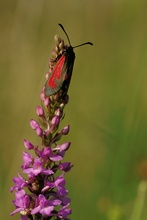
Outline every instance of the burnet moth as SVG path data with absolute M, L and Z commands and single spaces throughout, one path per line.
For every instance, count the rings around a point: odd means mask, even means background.
M 52 72 L 47 80 L 45 87 L 45 92 L 46 96 L 50 96 L 54 94 L 60 90 L 61 88 L 63 92 L 67 93 L 71 78 L 72 74 L 75 57 L 75 54 L 73 50 L 74 48 L 82 46 L 87 44 L 94 45 L 90 42 L 88 42 L 72 47 L 70 41 L 70 40 L 67 33 L 64 28 L 60 23 L 59 25 L 65 34 L 67 38 L 69 45 L 68 47 L 64 48 L 63 52 L 59 55 L 57 57 L 55 61 L 56 63 L 54 67 Z

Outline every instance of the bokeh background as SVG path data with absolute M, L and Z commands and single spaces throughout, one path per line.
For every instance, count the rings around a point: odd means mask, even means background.
M 146 194 L 147 166 L 147 40 L 147 0 L 141 0 L 61 0 L 6 0 L 0 2 L 0 123 L 0 219 L 6 220 L 11 219 L 17 220 L 21 218 L 18 214 L 10 218 L 9 213 L 13 211 L 14 207 L 11 201 L 15 197 L 10 192 L 9 188 L 13 185 L 12 179 L 20 169 L 22 162 L 22 154 L 24 150 L 23 141 L 24 137 L 36 145 L 41 143 L 28 124 L 31 118 L 37 119 L 35 107 L 40 104 L 39 95 L 45 80 L 45 74 L 48 69 L 48 62 L 53 46 L 53 38 L 55 34 L 62 36 L 67 43 L 65 35 L 57 24 L 62 22 L 69 36 L 73 46 L 88 41 L 93 42 L 94 46 L 86 46 L 75 49 L 76 57 L 72 80 L 69 91 L 70 101 L 65 110 L 66 116 L 61 125 L 71 124 L 70 134 L 61 141 L 71 141 L 72 145 L 65 158 L 75 165 L 71 172 L 66 175 L 67 185 L 72 202 L 73 213 L 70 219 L 77 220 L 147 220 L 147 198 Z

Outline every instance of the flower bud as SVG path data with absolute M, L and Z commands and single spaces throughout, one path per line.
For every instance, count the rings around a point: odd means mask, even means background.
M 27 147 L 25 148 L 29 150 L 34 149 L 34 145 L 25 139 L 24 140 L 24 146 Z
M 46 97 L 44 101 L 44 105 L 47 106 L 48 106 L 50 102 L 49 97 Z
M 39 125 L 39 123 L 32 119 L 30 121 L 30 125 L 34 131 Z
M 39 125 L 36 129 L 36 133 L 38 136 L 42 136 L 43 131 L 42 130 Z
M 58 125 L 60 121 L 60 120 L 59 116 L 54 116 L 51 122 L 52 125 L 57 126 L 58 126 Z
M 64 127 L 61 132 L 62 135 L 67 135 L 69 133 L 70 127 L 69 125 L 68 125 Z
M 57 46 L 55 46 L 55 50 L 57 55 L 59 54 L 59 47 Z
M 59 107 L 55 112 L 55 115 L 61 117 L 62 113 Z
M 43 102 L 45 98 L 44 92 L 41 92 L 40 94 L 40 98 Z
M 74 166 L 70 164 L 72 163 L 68 162 L 64 162 L 59 164 L 59 169 L 65 172 L 71 171 L 69 170 Z
M 64 143 L 59 146 L 60 150 L 60 151 L 64 151 L 68 150 L 68 149 L 70 146 L 71 142 L 66 142 Z
M 61 38 L 57 35 L 55 35 L 54 38 L 55 45 L 57 45 L 61 42 Z
M 44 115 L 44 110 L 39 106 L 37 106 L 36 111 L 37 115 L 41 117 L 42 116 Z
M 64 45 L 64 41 L 62 39 L 61 42 L 59 44 L 59 48 L 62 52 Z

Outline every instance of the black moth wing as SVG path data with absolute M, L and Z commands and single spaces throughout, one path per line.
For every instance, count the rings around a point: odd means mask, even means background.
M 62 90 L 66 93 L 67 93 L 71 78 L 73 69 L 74 62 L 75 58 L 75 54 L 73 50 L 73 47 L 71 46 L 69 46 L 64 53 L 65 57 L 65 61 L 61 75 L 63 74 L 64 76 L 64 80 L 62 84 L 59 89 L 62 88 Z
M 57 60 L 57 64 L 56 64 L 55 68 L 59 67 L 58 71 L 60 72 L 60 79 L 57 78 L 55 74 L 54 76 L 54 69 L 53 72 L 50 76 L 46 83 L 45 88 L 45 92 L 46 96 L 49 96 L 54 94 L 60 90 L 61 89 L 62 89 L 62 93 L 67 93 L 71 78 L 72 74 L 73 67 L 75 58 L 75 54 L 72 46 L 69 46 Z M 61 58 L 62 60 L 62 56 L 66 57 L 62 68 L 60 71 L 60 66 L 58 67 L 58 62 Z M 54 81 L 56 85 L 56 88 L 53 88 L 48 85 L 48 81 L 53 77 Z

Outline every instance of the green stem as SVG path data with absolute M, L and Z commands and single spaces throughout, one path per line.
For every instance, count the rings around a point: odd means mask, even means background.
M 141 216 L 142 214 L 145 201 L 145 197 L 147 189 L 147 182 L 145 181 L 141 181 L 138 187 L 138 191 L 134 206 L 131 218 L 131 220 L 140 220 L 141 218 Z

